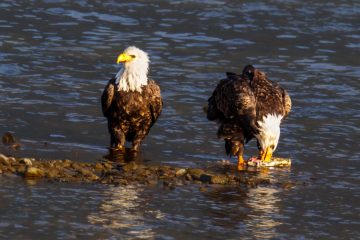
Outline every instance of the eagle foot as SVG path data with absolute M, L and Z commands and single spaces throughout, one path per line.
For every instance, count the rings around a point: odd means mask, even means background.
M 244 161 L 243 156 L 239 155 L 241 156 L 238 156 L 238 160 L 237 169 L 239 171 L 245 170 L 246 166 L 245 159 Z
M 121 152 L 125 151 L 125 147 L 121 145 L 117 145 L 114 147 L 109 148 L 112 149 L 110 150 L 116 152 L 121 151 Z

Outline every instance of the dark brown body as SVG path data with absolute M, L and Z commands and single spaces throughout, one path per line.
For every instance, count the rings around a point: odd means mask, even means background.
M 108 119 L 108 128 L 111 138 L 110 144 L 112 148 L 121 148 L 125 145 L 125 140 L 132 143 L 132 149 L 137 151 L 142 141 L 150 131 L 150 129 L 159 117 L 162 110 L 162 100 L 159 86 L 152 80 L 148 80 L 148 85 L 142 87 L 142 92 L 132 91 L 127 92 L 125 91 L 118 91 L 115 82 L 115 77 L 108 82 L 108 83 L 104 90 L 101 98 L 103 115 Z
M 265 74 L 249 65 L 244 69 L 243 74 L 239 75 L 232 73 L 227 73 L 227 79 L 222 79 L 215 89 L 212 95 L 208 100 L 207 116 L 208 120 L 217 121 L 220 125 L 217 133 L 218 137 L 225 140 L 225 147 L 227 155 L 235 155 L 242 156 L 243 152 L 244 144 L 251 140 L 258 132 L 257 121 L 262 120 L 265 115 L 270 114 L 274 114 L 283 116 L 287 116 L 291 108 L 291 101 L 289 96 L 286 91 L 277 84 L 268 80 Z

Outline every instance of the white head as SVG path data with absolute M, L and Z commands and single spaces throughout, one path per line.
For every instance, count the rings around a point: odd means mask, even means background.
M 116 82 L 119 91 L 136 91 L 140 92 L 142 91 L 141 87 L 148 84 L 148 80 L 147 76 L 149 67 L 149 59 L 148 54 L 135 46 L 131 46 L 127 48 L 118 56 L 117 63 L 123 63 L 122 67 L 116 75 Z
M 264 116 L 262 121 L 258 121 L 259 130 L 259 134 L 255 135 L 260 145 L 262 150 L 265 151 L 266 149 L 270 149 L 273 153 L 277 147 L 280 135 L 280 124 L 283 117 L 284 116 L 272 114 L 267 114 L 269 115 Z

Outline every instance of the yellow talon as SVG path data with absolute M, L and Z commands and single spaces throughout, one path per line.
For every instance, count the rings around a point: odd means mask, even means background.
M 124 146 L 120 145 L 115 146 L 112 150 L 115 151 L 123 151 L 125 149 Z
M 241 156 L 238 156 L 238 161 L 237 168 L 240 172 L 240 170 L 244 170 L 245 164 L 245 160 L 244 162 L 243 156 L 239 155 Z

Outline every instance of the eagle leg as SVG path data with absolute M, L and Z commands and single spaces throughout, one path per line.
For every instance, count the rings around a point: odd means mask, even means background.
M 237 164 L 237 168 L 240 172 L 240 170 L 244 170 L 245 164 L 244 158 L 243 157 L 244 145 L 242 144 L 241 143 L 239 147 L 238 145 L 237 158 L 238 162 Z
M 244 146 L 244 145 L 243 141 L 233 140 L 225 140 L 225 148 L 228 155 L 232 155 L 237 156 L 238 163 L 237 164 L 237 168 L 240 172 L 240 170 L 244 170 L 245 164 L 245 162 L 243 158 Z
M 119 127 L 115 127 L 113 128 L 109 126 L 110 137 L 110 141 L 111 141 L 110 145 L 113 150 L 120 150 L 120 151 L 124 150 L 125 138 L 125 136 L 123 132 Z
M 238 161 L 237 168 L 239 171 L 244 170 L 245 164 L 245 162 L 242 155 L 238 155 Z
M 137 139 L 133 141 L 132 144 L 132 151 L 136 151 L 135 152 L 139 151 L 140 146 L 142 139 Z

